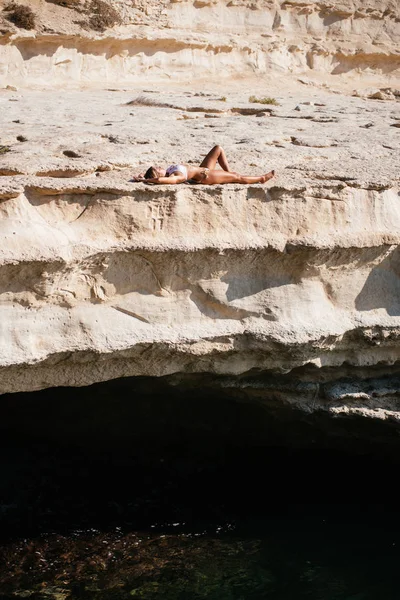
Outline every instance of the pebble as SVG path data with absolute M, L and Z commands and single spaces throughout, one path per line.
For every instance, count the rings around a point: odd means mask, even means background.
M 80 155 L 74 151 L 70 150 L 67 150 L 63 151 L 63 153 L 66 157 L 73 158 L 81 158 L 81 155 Z

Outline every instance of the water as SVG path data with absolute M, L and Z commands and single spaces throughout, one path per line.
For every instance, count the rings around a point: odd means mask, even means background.
M 147 530 L 139 532 L 126 532 L 119 528 L 107 532 L 97 530 L 75 531 L 66 536 L 57 534 L 43 535 L 34 540 L 23 540 L 2 550 L 7 564 L 7 573 L 1 577 L 1 587 L 6 593 L 1 598 L 55 599 L 74 598 L 127 600 L 133 598 L 180 600 L 184 599 L 241 600 L 386 600 L 399 598 L 398 581 L 399 554 L 395 534 L 384 528 L 365 523 L 313 518 L 309 516 L 293 518 L 289 515 L 287 519 L 258 519 L 237 524 L 231 531 L 229 526 L 189 533 L 180 525 L 174 525 L 175 532 L 166 526 L 164 533 Z
M 50 461 L 47 448 L 29 446 L 29 450 L 10 453 L 18 496 L 4 508 L 3 540 L 0 546 L 0 599 L 64 600 L 79 598 L 95 600 L 126 600 L 136 598 L 151 600 L 393 600 L 399 598 L 398 571 L 400 556 L 399 526 L 394 493 L 395 483 L 386 464 L 371 457 L 351 457 L 323 452 L 289 452 L 285 449 L 241 450 L 241 456 L 217 466 L 211 461 L 201 462 L 197 456 L 180 463 L 175 450 L 144 467 L 140 460 L 120 462 L 89 459 L 65 450 L 54 452 Z
M 210 420 L 215 399 L 186 402 L 166 407 L 165 394 L 160 394 L 160 402 L 135 399 L 135 414 L 129 413 L 133 398 L 122 401 L 105 393 L 101 398 L 97 389 L 89 398 L 76 391 L 35 394 L 7 397 L 3 403 L 0 444 L 0 600 L 23 598 L 34 600 L 134 600 L 399 600 L 400 530 L 397 485 L 398 460 L 396 452 L 370 445 L 357 454 L 354 443 L 321 444 L 321 438 L 310 437 L 309 445 L 295 435 L 287 420 L 263 425 L 262 431 L 275 430 L 274 443 L 259 444 L 263 437 L 252 437 L 251 409 L 244 404 L 240 410 L 219 399 L 217 417 Z M 260 414 L 253 408 L 259 431 Z M 146 435 L 138 434 L 146 421 Z M 245 426 L 248 435 L 239 437 Z M 178 421 L 179 409 L 185 413 Z M 314 430 L 308 426 L 306 437 Z

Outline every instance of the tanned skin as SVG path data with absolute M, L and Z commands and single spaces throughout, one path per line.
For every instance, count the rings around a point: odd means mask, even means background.
M 247 176 L 230 170 L 224 149 L 220 145 L 215 145 L 199 166 L 186 165 L 188 173 L 187 178 L 181 172 L 175 172 L 166 177 L 166 170 L 159 167 L 153 167 L 153 173 L 155 177 L 145 178 L 143 173 L 133 178 L 133 181 L 160 184 L 176 184 L 183 183 L 189 180 L 208 185 L 232 183 L 247 184 L 265 183 L 274 177 L 275 173 L 273 170 L 260 176 Z M 215 168 L 218 163 L 221 169 Z

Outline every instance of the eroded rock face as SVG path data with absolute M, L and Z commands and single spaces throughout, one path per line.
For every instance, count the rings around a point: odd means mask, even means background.
M 308 2 L 292 0 L 190 0 L 134 2 L 106 1 L 119 15 L 114 24 L 105 18 L 93 21 L 93 2 L 68 3 L 33 0 L 29 4 L 35 14 L 36 30 L 29 31 L 13 26 L 3 13 L 2 27 L 3 37 L 0 52 L 1 74 L 7 84 L 46 86 L 69 86 L 75 84 L 121 83 L 143 81 L 179 81 L 194 78 L 216 76 L 220 78 L 276 72 L 281 73 L 347 74 L 381 75 L 387 78 L 399 76 L 400 10 L 397 0 L 345 0 L 332 3 L 325 0 Z
M 388 421 L 398 418 L 400 346 L 399 189 L 400 156 L 395 101 L 344 96 L 299 83 L 283 94 L 279 82 L 267 89 L 276 102 L 267 106 L 249 101 L 249 86 L 233 84 L 225 98 L 217 84 L 213 93 L 204 92 L 201 86 L 190 91 L 136 89 L 128 92 L 1 92 L 0 99 L 5 128 L 0 159 L 0 393 L 26 391 L 58 386 L 79 386 L 129 376 L 188 376 L 188 382 L 208 381 L 211 373 L 220 377 L 212 393 L 217 397 L 220 389 L 229 389 L 232 396 L 313 413 L 368 416 Z M 187 162 L 198 164 L 217 140 L 224 146 L 232 169 L 251 175 L 276 169 L 276 177 L 265 186 L 207 185 L 151 186 L 130 183 L 132 175 L 153 163 Z M 250 90 L 261 97 L 264 82 Z
M 9 217 L 1 222 L 4 245 L 0 277 L 2 306 L 2 392 L 26 390 L 57 385 L 81 385 L 128 375 L 165 375 L 176 372 L 240 374 L 254 369 L 287 373 L 306 364 L 340 369 L 344 364 L 366 368 L 379 364 L 394 365 L 400 358 L 400 297 L 398 193 L 393 190 L 344 189 L 334 201 L 323 198 L 331 192 L 322 186 L 306 189 L 302 199 L 278 188 L 241 188 L 233 186 L 213 188 L 145 189 L 139 184 L 135 190 L 109 188 L 103 185 L 58 189 L 44 181 L 41 188 L 27 186 L 18 196 L 1 202 Z

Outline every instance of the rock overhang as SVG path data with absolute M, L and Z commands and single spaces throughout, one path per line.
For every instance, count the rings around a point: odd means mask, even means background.
M 162 376 L 178 373 L 212 373 L 238 376 L 255 369 L 265 373 L 288 373 L 312 364 L 323 372 L 336 368 L 338 378 L 347 364 L 356 371 L 368 368 L 370 378 L 379 366 L 386 365 L 385 377 L 394 372 L 400 358 L 399 339 L 400 333 L 398 247 L 400 231 L 397 188 L 380 184 L 335 184 L 333 198 L 331 181 L 275 186 L 147 186 L 143 184 L 108 184 L 94 180 L 43 179 L 33 184 L 28 177 L 1 178 L 4 191 L 1 207 L 4 245 L 1 251 L 2 366 L 0 375 L 2 392 L 39 389 L 56 385 L 83 385 L 125 376 Z

